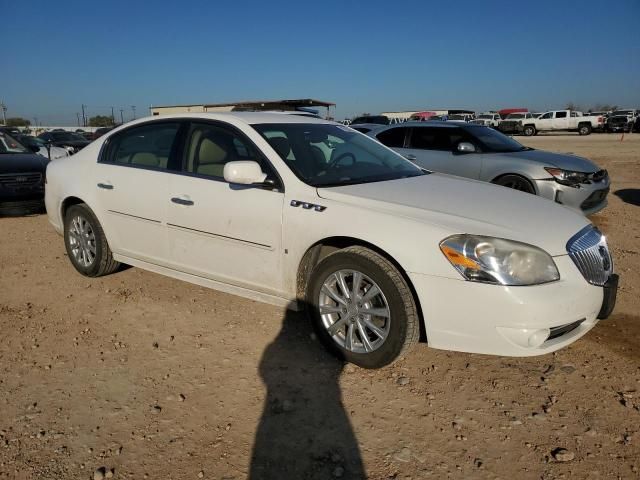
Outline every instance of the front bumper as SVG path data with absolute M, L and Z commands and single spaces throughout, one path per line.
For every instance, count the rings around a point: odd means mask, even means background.
M 580 184 L 578 188 L 560 184 L 552 178 L 534 180 L 539 195 L 543 197 L 573 209 L 579 211 L 585 215 L 592 215 L 604 209 L 607 205 L 607 198 L 610 187 L 610 179 L 607 177 L 602 180 L 588 184 Z
M 559 281 L 537 286 L 511 287 L 485 284 L 413 273 L 409 274 L 421 303 L 428 345 L 435 348 L 476 353 L 512 356 L 531 356 L 550 353 L 574 342 L 595 326 L 604 303 L 604 289 L 587 283 L 568 255 L 553 258 L 562 277 Z M 536 332 L 545 329 L 557 334 L 540 345 L 532 347 L 527 345 L 527 338 Z

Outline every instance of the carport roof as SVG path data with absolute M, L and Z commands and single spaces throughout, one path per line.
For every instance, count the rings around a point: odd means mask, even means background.
M 280 109 L 285 106 L 290 108 L 303 107 L 324 107 L 328 108 L 336 105 L 335 103 L 312 99 L 284 99 L 282 100 L 257 100 L 234 102 L 202 104 L 176 105 L 169 105 L 155 106 L 152 108 L 167 108 L 190 107 L 202 106 L 206 108 L 215 107 L 226 107 L 231 106 L 245 108 L 261 108 L 269 110 L 271 109 L 275 110 Z

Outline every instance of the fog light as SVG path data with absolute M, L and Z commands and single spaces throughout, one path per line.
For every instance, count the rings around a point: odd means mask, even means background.
M 503 327 L 498 327 L 497 329 L 506 339 L 519 346 L 525 348 L 536 348 L 541 346 L 546 341 L 550 334 L 550 329 L 546 328 L 538 329 L 523 329 Z
M 533 348 L 539 347 L 541 345 L 546 341 L 550 334 L 550 329 L 539 329 L 529 336 L 528 341 L 528 345 Z

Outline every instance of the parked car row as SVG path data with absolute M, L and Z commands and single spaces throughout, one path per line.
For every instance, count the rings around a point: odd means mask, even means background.
M 488 126 L 509 134 L 535 135 L 540 132 L 557 131 L 577 132 L 581 135 L 588 135 L 593 132 L 629 132 L 639 129 L 638 120 L 640 116 L 640 110 L 630 109 L 611 112 L 593 112 L 585 113 L 569 109 L 549 111 L 538 113 L 530 112 L 526 109 L 513 108 L 497 111 L 484 112 L 477 116 L 472 113 L 452 113 L 439 115 L 434 112 L 418 112 L 403 120 L 393 119 L 383 115 L 368 115 L 357 117 L 347 123 L 365 134 L 372 129 L 371 125 L 386 125 L 402 123 L 406 121 L 441 121 L 462 122 Z
M 50 223 L 63 237 L 69 260 L 80 274 L 93 277 L 114 273 L 122 263 L 249 298 L 305 310 L 326 347 L 343 359 L 370 369 L 391 363 L 418 341 L 422 330 L 429 346 L 442 349 L 515 356 L 539 355 L 555 351 L 579 339 L 613 311 L 618 281 L 605 237 L 585 217 L 584 196 L 608 189 L 607 173 L 586 159 L 528 149 L 489 127 L 459 123 L 425 122 L 383 126 L 364 135 L 348 127 L 323 120 L 287 115 L 242 112 L 222 114 L 202 113 L 141 119 L 116 129 L 69 158 L 48 163 L 45 199 Z M 456 174 L 488 181 L 481 182 L 434 172 L 456 167 Z

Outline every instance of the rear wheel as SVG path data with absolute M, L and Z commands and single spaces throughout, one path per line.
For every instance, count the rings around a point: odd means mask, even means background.
M 526 193 L 535 194 L 535 190 L 533 186 L 530 181 L 523 177 L 519 175 L 513 174 L 509 174 L 501 177 L 493 181 L 493 183 L 499 185 L 521 191 Z
M 578 130 L 579 135 L 588 135 L 591 133 L 592 129 L 591 125 L 587 124 L 580 124 Z
M 379 368 L 389 364 L 408 351 L 411 346 L 417 342 L 419 335 L 418 313 L 412 293 L 403 277 L 393 264 L 372 250 L 362 247 L 349 247 L 329 255 L 318 264 L 312 273 L 307 289 L 307 301 L 314 326 L 322 343 L 340 358 L 365 368 Z
M 523 128 L 523 134 L 526 136 L 532 136 L 536 134 L 536 128 L 532 125 L 528 125 Z
M 105 235 L 94 213 L 86 204 L 78 204 L 70 207 L 65 214 L 64 233 L 65 245 L 69 259 L 77 271 L 88 277 L 97 277 L 112 273 L 118 269 L 121 264 L 114 260 Z

